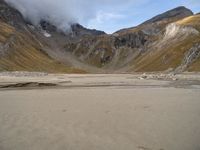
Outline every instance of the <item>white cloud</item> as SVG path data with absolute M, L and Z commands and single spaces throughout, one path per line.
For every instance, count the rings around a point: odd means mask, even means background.
M 92 20 L 97 20 L 95 21 L 103 22 L 110 19 L 116 19 L 120 17 L 122 17 L 123 16 L 112 12 L 114 10 L 119 10 L 134 3 L 134 5 L 136 5 L 142 1 L 140 0 L 123 0 L 125 1 L 119 0 L 6 0 L 7 2 L 11 4 L 21 12 L 25 18 L 27 18 L 34 24 L 38 24 L 41 19 L 45 19 L 49 21 L 53 24 L 64 30 L 68 29 L 71 23 L 81 22 L 82 23 L 86 24 Z M 141 0 L 144 1 L 148 1 L 146 0 Z M 107 11 L 107 10 L 111 10 L 112 11 Z
M 99 11 L 94 19 L 91 20 L 91 21 L 99 23 L 105 23 L 110 20 L 112 19 L 113 20 L 121 19 L 125 17 L 124 15 L 115 13 L 116 12 L 107 12 Z

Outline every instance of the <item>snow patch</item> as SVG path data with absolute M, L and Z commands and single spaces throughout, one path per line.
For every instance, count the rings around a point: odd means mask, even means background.
M 42 34 L 46 37 L 48 38 L 51 37 L 51 33 L 50 35 L 46 30 L 42 30 Z

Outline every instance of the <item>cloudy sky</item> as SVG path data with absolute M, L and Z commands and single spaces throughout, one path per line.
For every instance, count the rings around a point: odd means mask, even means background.
M 71 23 L 78 22 L 83 25 L 89 28 L 94 28 L 100 30 L 106 31 L 107 33 L 111 33 L 118 30 L 122 28 L 131 27 L 137 25 L 150 18 L 161 13 L 178 6 L 185 6 L 192 10 L 194 13 L 200 12 L 200 0 L 55 0 L 5 0 L 21 11 L 23 15 L 35 24 L 37 24 L 40 19 L 48 19 L 52 23 L 56 25 L 63 30 L 68 29 Z
M 131 27 L 139 24 L 156 15 L 178 6 L 185 6 L 190 9 L 195 13 L 200 12 L 200 0 L 143 0 L 137 1 L 131 0 L 133 1 L 129 1 L 129 3 L 123 3 L 119 5 L 114 3 L 114 4 L 109 7 L 100 8 L 97 12 L 96 17 L 90 20 L 89 20 L 88 24 L 86 23 L 85 25 L 91 28 L 95 28 L 103 30 L 109 33 L 111 33 L 122 28 Z

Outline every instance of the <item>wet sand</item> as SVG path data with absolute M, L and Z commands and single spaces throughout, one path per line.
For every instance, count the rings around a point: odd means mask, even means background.
M 156 79 L 151 76 L 137 75 L 54 75 L 28 76 L 4 75 L 0 77 L 0 87 L 8 85 L 15 85 L 21 83 L 35 83 L 20 87 L 12 87 L 0 88 L 0 150 L 200 150 L 200 93 L 199 76 L 192 75 L 188 76 L 177 76 L 172 78 Z M 52 83 L 56 85 L 52 87 L 46 86 L 39 86 L 36 83 Z

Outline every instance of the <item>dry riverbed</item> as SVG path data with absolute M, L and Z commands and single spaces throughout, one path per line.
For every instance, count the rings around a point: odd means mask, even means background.
M 16 73 L 0 73 L 0 150 L 200 150 L 200 74 L 183 74 L 179 75 L 167 74 L 119 74 L 107 75 L 103 74 L 89 75 L 59 75 L 40 73 L 14 72 Z

